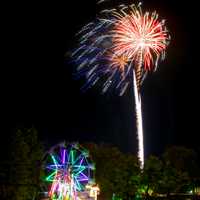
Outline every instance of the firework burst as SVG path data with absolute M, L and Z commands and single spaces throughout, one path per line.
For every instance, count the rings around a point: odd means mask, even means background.
M 111 32 L 112 34 L 112 41 L 113 45 L 112 47 L 114 52 L 119 55 L 126 55 L 130 61 L 132 61 L 136 72 L 137 86 L 139 90 L 141 83 L 142 75 L 145 71 L 156 70 L 159 59 L 164 59 L 165 55 L 165 51 L 170 38 L 167 30 L 165 26 L 165 20 L 159 21 L 157 12 L 154 12 L 151 14 L 147 12 L 143 14 L 141 7 L 141 3 L 137 6 L 133 5 L 124 7 L 118 12 L 115 10 L 110 13 L 116 19 L 115 24 Z
M 83 88 L 87 88 L 95 84 L 102 76 L 106 76 L 107 78 L 103 85 L 102 91 L 106 92 L 108 88 L 112 85 L 118 90 L 120 95 L 123 95 L 127 88 L 130 82 L 132 83 L 134 91 L 136 108 L 136 116 L 139 145 L 139 151 L 138 155 L 141 162 L 141 167 L 143 167 L 144 161 L 143 133 L 142 126 L 142 115 L 140 89 L 143 81 L 149 71 L 156 70 L 159 60 L 163 60 L 165 57 L 165 51 L 170 39 L 164 20 L 159 20 L 157 12 L 150 13 L 148 12 L 143 13 L 140 2 L 138 5 L 133 4 L 128 6 L 124 5 L 120 5 L 117 9 L 103 10 L 100 15 L 103 15 L 87 25 L 78 33 L 82 35 L 80 42 L 80 47 L 74 51 L 72 55 L 75 59 L 74 59 L 78 65 L 78 76 L 85 75 L 87 79 L 87 83 Z M 130 81 L 130 74 L 134 80 Z

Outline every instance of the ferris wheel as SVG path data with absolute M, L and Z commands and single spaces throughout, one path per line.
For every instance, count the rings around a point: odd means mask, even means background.
M 88 151 L 82 147 L 77 143 L 67 143 L 63 142 L 51 148 L 46 155 L 44 167 L 45 169 L 45 181 L 48 186 L 48 195 L 51 200 L 78 200 L 77 194 L 85 190 L 85 186 L 93 181 L 93 177 L 94 165 L 90 159 Z

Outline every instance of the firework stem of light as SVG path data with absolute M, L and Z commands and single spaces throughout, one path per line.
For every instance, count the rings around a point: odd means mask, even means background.
M 138 156 L 140 163 L 140 168 L 143 169 L 144 165 L 144 145 L 143 132 L 142 113 L 141 97 L 140 92 L 140 79 L 136 78 L 139 77 L 141 77 L 141 71 L 143 63 L 142 48 L 141 46 L 138 52 L 138 55 L 135 61 L 135 67 L 133 71 L 133 84 L 135 101 L 135 105 L 136 121 L 137 130 L 138 144 Z
M 140 166 L 142 170 L 143 169 L 144 163 L 144 148 L 143 137 L 143 133 L 142 116 L 142 112 L 141 101 L 141 97 L 139 93 L 138 94 L 138 90 L 137 86 L 135 70 L 133 70 L 133 85 L 135 101 L 135 105 L 136 119 L 137 130 L 138 144 L 138 157 L 140 162 Z

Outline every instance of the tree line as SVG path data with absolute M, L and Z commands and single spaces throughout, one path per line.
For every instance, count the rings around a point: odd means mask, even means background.
M 101 190 L 99 200 L 108 200 L 115 199 L 128 200 L 144 198 L 148 199 L 162 195 L 168 198 L 174 194 L 186 193 L 195 194 L 195 189 L 198 185 L 200 180 L 200 169 L 198 163 L 198 155 L 193 149 L 189 149 L 181 146 L 174 146 L 167 148 L 163 154 L 159 157 L 151 154 L 145 161 L 144 169 L 142 171 L 140 168 L 139 162 L 136 155 L 121 152 L 118 148 L 111 145 L 105 144 L 85 143 L 81 145 L 89 150 L 92 159 L 96 167 L 95 174 L 95 178 Z M 37 129 L 33 128 L 28 129 L 20 129 L 16 131 L 11 142 L 11 150 L 5 161 L 1 159 L 0 166 L 0 199 L 5 200 L 34 200 L 39 199 L 39 194 L 42 190 L 43 180 L 41 179 L 43 172 L 41 166 L 42 158 L 45 152 L 45 149 L 38 137 Z
M 114 193 L 115 199 L 131 200 L 136 198 L 153 199 L 160 196 L 166 197 L 167 199 L 174 194 L 191 194 L 195 195 L 195 188 L 200 185 L 200 170 L 198 163 L 197 153 L 193 150 L 180 146 L 174 146 L 167 148 L 160 158 L 153 155 L 150 155 L 145 161 L 144 168 L 142 171 L 139 166 L 139 162 L 136 156 L 132 154 L 125 154 L 121 152 L 115 147 L 104 145 L 98 145 L 92 143 L 90 144 L 84 144 L 89 150 L 96 164 L 96 182 L 99 183 L 101 190 L 100 200 L 112 199 Z

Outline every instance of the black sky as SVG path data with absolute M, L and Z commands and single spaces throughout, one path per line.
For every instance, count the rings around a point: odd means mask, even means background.
M 78 1 L 68 1 L 58 9 L 53 5 L 29 4 L 18 10 L 14 5 L 10 12 L 7 25 L 9 34 L 6 40 L 8 56 L 2 70 L 2 118 L 1 128 L 2 144 L 7 144 L 3 141 L 8 140 L 15 127 L 26 127 L 35 126 L 39 131 L 40 138 L 49 146 L 64 139 L 71 141 L 88 141 L 112 143 L 124 151 L 136 152 L 137 144 L 135 130 L 133 94 L 130 88 L 122 98 L 112 91 L 104 95 L 99 94 L 101 89 L 97 86 L 82 94 L 80 90 L 83 80 L 77 81 L 72 78 L 73 65 L 67 62 L 63 62 L 63 55 L 75 47 L 75 33 L 85 24 L 95 18 L 98 10 L 94 0 Z M 161 63 L 157 72 L 148 76 L 143 85 L 142 91 L 145 149 L 147 155 L 152 153 L 159 154 L 169 145 L 176 144 L 199 149 L 199 61 L 199 39 L 199 26 L 198 5 L 173 0 L 147 0 L 143 2 L 145 9 L 152 11 L 157 10 L 161 18 L 165 18 L 172 37 L 170 45 L 167 51 L 167 59 Z

